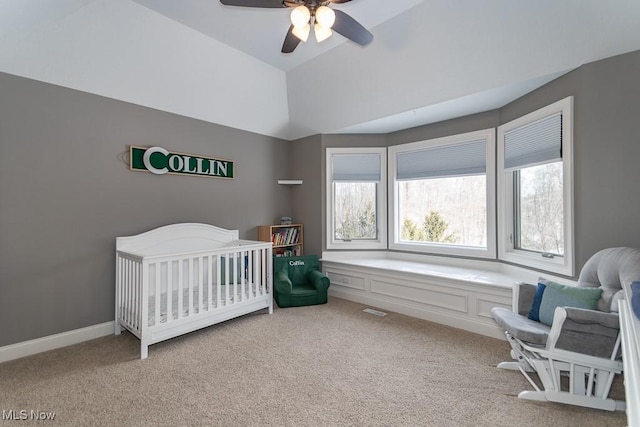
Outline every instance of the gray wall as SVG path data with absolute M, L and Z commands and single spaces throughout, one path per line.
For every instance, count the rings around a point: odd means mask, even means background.
M 321 173 L 321 164 L 319 160 L 323 155 L 320 145 L 321 136 L 317 135 L 300 139 L 293 142 L 290 147 L 292 155 L 292 179 L 303 179 L 303 184 L 290 187 L 292 198 L 292 215 L 294 222 L 304 224 L 304 250 L 307 255 L 320 255 L 322 248 L 321 241 L 322 225 L 322 208 L 323 192 L 320 179 Z
M 291 191 L 275 181 L 290 173 L 290 142 L 237 130 L 6 74 L 0 74 L 0 302 L 0 346 L 114 320 L 114 254 L 116 237 L 134 234 L 174 222 L 201 222 L 238 230 L 242 238 L 256 239 L 258 225 L 271 223 L 291 210 Z M 176 151 L 229 159 L 235 162 L 236 178 L 232 180 L 165 175 L 130 171 L 123 157 L 130 145 L 157 145 Z
M 614 246 L 627 246 L 640 247 L 640 191 L 637 187 L 640 183 L 640 133 L 638 125 L 640 111 L 640 50 L 582 66 L 500 109 L 387 134 L 385 143 L 390 146 L 498 126 L 568 96 L 574 96 L 574 189 L 576 268 L 577 273 L 589 257 L 599 249 Z M 380 146 L 380 135 L 325 135 L 322 140 L 330 142 L 324 146 Z M 315 226 L 324 228 L 324 220 Z M 320 179 L 324 182 L 324 168 Z

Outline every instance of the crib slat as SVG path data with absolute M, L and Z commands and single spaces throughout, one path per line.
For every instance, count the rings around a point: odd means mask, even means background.
M 263 295 L 266 293 L 265 285 L 267 282 L 266 278 L 267 276 L 265 273 L 265 269 L 267 268 L 267 264 L 265 259 L 266 257 L 266 253 L 267 251 L 261 249 L 260 252 L 260 286 L 260 294 Z
M 239 301 L 238 288 L 238 261 L 237 253 L 234 253 L 230 255 L 232 255 L 234 260 L 233 263 L 233 278 L 232 278 L 234 286 L 233 287 L 233 297 L 234 295 L 233 302 L 235 303 Z
M 155 281 L 155 325 L 159 325 L 161 322 L 161 299 L 162 295 L 161 290 L 160 271 L 160 263 L 154 263 L 154 267 L 155 275 L 154 279 Z
M 254 294 L 256 298 L 260 295 L 259 290 L 260 283 L 261 281 L 259 265 L 259 259 L 260 251 L 261 250 L 257 249 L 252 252 L 252 258 L 253 262 L 252 267 L 253 274 L 252 276 L 252 280 L 254 284 Z
M 167 264 L 167 277 L 166 281 L 167 285 L 166 284 L 167 290 L 167 317 L 166 322 L 168 323 L 174 320 L 173 315 L 173 267 L 173 262 L 169 261 L 165 264 Z
M 234 253 L 230 255 L 232 255 L 234 260 L 233 265 L 233 283 L 234 285 L 233 290 L 233 294 L 234 296 L 233 301 L 234 303 L 238 302 L 238 260 L 237 253 Z
M 128 306 L 126 302 L 126 297 L 128 277 L 128 267 L 127 260 L 123 258 L 121 261 L 121 279 L 122 281 L 120 285 L 120 299 L 121 313 L 120 315 L 124 322 L 128 324 L 128 316 L 127 314 L 128 310 Z
M 229 278 L 230 274 L 229 263 L 229 256 L 228 252 L 225 256 L 225 262 L 224 260 L 225 266 L 224 272 L 225 278 L 224 277 L 225 291 L 225 306 L 229 305 L 230 293 L 229 287 L 231 286 Z
M 180 319 L 183 317 L 183 291 L 184 287 L 183 272 L 183 260 L 179 260 L 178 263 L 178 307 L 177 318 Z
M 255 284 L 255 276 L 253 272 L 253 267 L 255 256 L 255 249 L 251 251 L 247 251 L 247 268 L 246 266 L 247 272 L 247 286 L 248 298 L 251 299 L 257 295 L 253 291 Z
M 134 280 L 135 270 L 135 265 L 130 261 L 129 271 L 129 275 L 127 288 L 127 303 L 129 315 L 127 321 L 132 327 L 136 328 L 138 327 L 134 324 L 134 320 L 136 307 L 133 294 L 134 290 L 133 284 Z
M 208 256 L 208 262 L 207 267 L 208 265 L 207 288 L 208 292 L 207 293 L 208 297 L 207 306 L 210 312 L 213 308 L 213 260 L 214 260 L 213 256 Z
M 221 255 L 217 255 L 216 258 L 216 299 L 216 308 L 218 308 L 222 306 L 221 301 L 222 296 L 221 295 L 222 272 L 221 265 L 222 259 Z
M 137 274 L 137 264 L 132 262 L 131 267 L 130 285 L 129 296 L 129 303 L 131 315 L 130 322 L 134 329 L 138 329 L 137 320 L 138 314 L 137 316 L 138 308 L 136 298 L 136 294 L 137 288 L 135 285 Z
M 124 298 L 124 306 L 126 307 L 125 316 L 125 322 L 131 326 L 131 318 L 132 312 L 131 314 L 132 307 L 130 299 L 132 271 L 130 261 L 126 260 L 125 286 L 123 298 Z
M 126 259 L 122 258 L 121 257 L 120 262 L 121 269 L 120 276 L 121 281 L 119 285 L 120 291 L 119 301 L 120 305 L 120 318 L 127 324 L 127 311 L 128 307 L 126 305 L 126 289 L 127 273 L 128 275 L 127 268 Z
M 144 300 L 143 295 L 144 288 L 140 284 L 144 283 L 141 278 L 143 271 L 143 266 L 136 262 L 135 289 L 135 296 L 137 311 L 135 321 L 138 328 L 142 328 L 143 324 L 147 319 L 143 318 L 144 310 L 144 304 L 148 304 L 148 301 Z
M 120 293 L 119 297 L 120 311 L 120 317 L 126 324 L 126 312 L 127 308 L 125 303 L 126 297 L 126 284 L 127 270 L 126 259 L 120 258 L 119 263 L 120 261 L 120 281 L 119 285 Z
M 198 259 L 198 270 L 199 276 L 196 284 L 198 291 L 198 304 L 199 308 L 198 313 L 203 313 L 203 294 L 205 285 L 203 273 L 204 271 L 203 265 L 205 258 L 204 256 Z
M 194 273 L 194 258 L 189 258 L 188 263 L 187 283 L 188 289 L 188 301 L 187 316 L 193 316 L 194 303 L 193 299 L 195 274 Z

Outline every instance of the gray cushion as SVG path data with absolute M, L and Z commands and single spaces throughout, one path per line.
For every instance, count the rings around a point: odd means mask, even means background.
M 493 317 L 498 325 L 515 337 L 525 342 L 537 345 L 545 345 L 550 331 L 550 327 L 539 322 L 534 321 L 528 318 L 503 307 L 494 307 L 491 311 Z
M 602 287 L 603 291 L 601 298 L 598 305 L 598 310 L 606 312 L 613 311 L 617 311 L 617 301 L 622 295 L 620 291 L 622 287 L 621 283 L 629 283 L 636 280 L 640 280 L 640 249 L 621 247 L 602 249 L 592 256 L 584 265 L 578 279 L 578 286 L 595 288 Z
M 537 285 L 533 284 L 523 283 L 518 283 L 518 310 L 521 315 L 527 317 L 531 309 L 537 289 Z
M 590 355 L 598 357 L 611 357 L 613 351 L 616 343 L 619 329 L 619 321 L 617 313 L 606 313 L 585 309 L 565 307 L 567 317 L 563 324 L 561 333 L 556 343 L 555 347 L 561 349 Z

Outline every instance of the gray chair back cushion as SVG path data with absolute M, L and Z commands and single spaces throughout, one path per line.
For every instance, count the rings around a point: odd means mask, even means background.
M 598 310 L 605 312 L 618 312 L 618 301 L 623 297 L 622 288 L 622 283 L 629 283 L 633 281 L 640 280 L 640 249 L 624 247 L 615 247 L 601 250 L 592 256 L 584 265 L 578 279 L 578 286 L 585 287 L 602 287 L 603 291 L 602 296 L 598 304 Z

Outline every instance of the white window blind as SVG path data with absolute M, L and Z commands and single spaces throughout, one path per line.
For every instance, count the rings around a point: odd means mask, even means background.
M 381 159 L 379 154 L 371 153 L 365 154 L 336 154 L 332 155 L 332 177 L 334 181 L 379 181 L 381 176 L 380 166 Z
M 507 171 L 512 171 L 519 168 L 547 163 L 562 159 L 562 112 L 548 116 L 523 126 L 511 130 L 505 133 L 504 140 L 504 169 Z
M 397 154 L 397 180 L 407 180 L 470 175 L 486 174 L 486 140 L 482 139 L 451 145 L 431 147 L 412 151 L 401 152 Z

